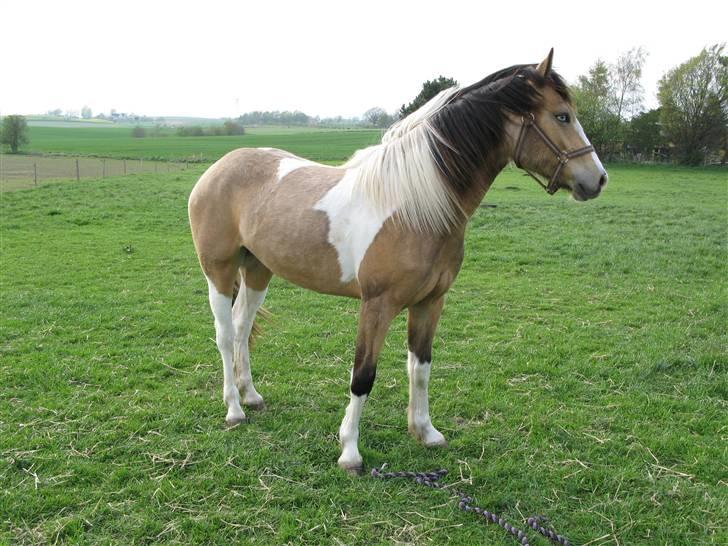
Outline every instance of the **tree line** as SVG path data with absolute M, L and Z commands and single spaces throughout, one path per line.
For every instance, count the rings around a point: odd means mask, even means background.
M 658 84 L 658 107 L 647 111 L 644 107 L 644 89 L 641 83 L 642 71 L 647 55 L 643 48 L 634 48 L 620 55 L 613 65 L 599 58 L 571 88 L 579 120 L 599 154 L 607 160 L 671 161 L 686 165 L 698 165 L 716 161 L 725 164 L 728 157 L 728 56 L 724 55 L 725 44 L 717 44 L 705 48 L 696 56 L 665 73 Z M 424 82 L 421 92 L 408 104 L 402 106 L 396 115 L 388 117 L 382 108 L 372 108 L 365 113 L 364 119 L 370 126 L 385 127 L 397 119 L 409 115 L 441 91 L 458 84 L 453 78 L 440 77 Z
M 644 90 L 641 84 L 642 70 L 647 54 L 642 48 L 634 48 L 619 56 L 613 65 L 598 59 L 572 88 L 580 122 L 598 152 L 608 160 L 668 160 L 687 165 L 697 165 L 717 160 L 725 164 L 728 153 L 728 57 L 724 53 L 725 43 L 705 48 L 696 56 L 665 73 L 658 83 L 657 95 L 659 107 L 649 110 L 644 109 Z

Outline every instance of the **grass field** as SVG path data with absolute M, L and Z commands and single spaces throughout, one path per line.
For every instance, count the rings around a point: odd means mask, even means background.
M 160 161 L 115 159 L 80 156 L 42 156 L 18 154 L 5 154 L 0 157 L 0 192 L 31 188 L 51 181 L 56 182 L 60 180 L 94 178 L 100 178 L 138 173 L 177 172 L 187 167 L 187 164 L 168 161 Z
M 329 163 L 339 163 L 348 158 L 355 150 L 378 142 L 381 136 L 381 130 L 334 130 L 278 127 L 250 128 L 245 135 L 218 137 L 180 137 L 169 134 L 162 136 L 148 136 L 144 138 L 132 138 L 130 127 L 83 127 L 79 128 L 29 127 L 30 144 L 23 150 L 35 153 L 63 153 L 73 155 L 89 155 L 101 157 L 156 159 L 178 161 L 213 162 L 230 150 L 241 147 L 279 147 L 313 160 Z
M 265 305 L 274 313 L 253 352 L 253 375 L 268 407 L 264 412 L 250 412 L 251 424 L 225 430 L 222 375 L 206 293 L 188 232 L 185 200 L 202 167 L 183 172 L 51 185 L 1 195 L 0 410 L 0 543 L 66 543 L 457 544 L 516 544 L 502 530 L 458 511 L 447 495 L 411 484 L 350 477 L 335 467 L 339 451 L 336 434 L 346 404 L 358 302 L 309 293 L 275 278 Z M 433 422 L 451 442 L 447 449 L 426 450 L 406 435 L 407 378 L 404 315 L 396 320 L 382 353 L 377 380 L 362 421 L 360 446 L 367 467 L 388 463 L 391 469 L 449 468 L 452 480 L 484 506 L 519 524 L 530 514 L 543 513 L 575 544 L 726 544 L 728 503 L 726 456 L 727 343 L 726 334 L 726 201 L 728 190 L 725 171 L 614 167 L 606 193 L 593 203 L 577 204 L 560 195 L 551 197 L 514 171 L 504 172 L 489 195 L 469 226 L 464 267 L 450 294 L 435 343 L 431 396 Z M 86 151 L 113 149 L 112 141 L 90 139 Z M 299 153 L 317 147 L 301 138 Z

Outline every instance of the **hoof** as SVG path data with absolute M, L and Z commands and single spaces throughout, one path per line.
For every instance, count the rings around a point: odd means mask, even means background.
M 265 403 L 262 398 L 258 401 L 246 402 L 244 400 L 243 404 L 248 408 L 256 411 L 260 411 L 265 410 L 266 406 Z
M 426 441 L 424 440 L 421 441 L 424 446 L 428 448 L 448 447 L 448 442 L 441 434 L 439 438 L 433 438 Z
M 232 417 L 226 418 L 225 423 L 227 427 L 232 428 L 238 426 L 238 425 L 248 423 L 248 419 L 245 415 L 240 417 Z
M 426 429 L 420 433 L 410 426 L 410 432 L 416 440 L 427 448 L 444 447 L 448 445 L 447 441 L 441 433 L 433 427 Z
M 354 476 L 358 476 L 362 475 L 364 470 L 362 462 L 358 463 L 345 463 L 339 462 L 338 464 L 340 468 L 348 474 Z

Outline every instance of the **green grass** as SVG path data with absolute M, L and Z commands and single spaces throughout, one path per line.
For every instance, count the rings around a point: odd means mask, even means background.
M 61 153 L 73 155 L 89 155 L 102 157 L 156 159 L 184 161 L 212 162 L 231 150 L 241 147 L 279 147 L 314 160 L 330 163 L 344 162 L 355 150 L 380 142 L 381 130 L 331 130 L 300 128 L 251 128 L 243 136 L 201 137 L 180 137 L 170 134 L 134 139 L 131 135 L 131 127 L 79 127 L 75 128 L 61 127 L 29 127 L 30 144 L 25 147 L 23 152 L 40 153 Z
M 206 293 L 188 232 L 185 200 L 202 167 L 190 172 L 50 185 L 1 195 L 0 410 L 0 543 L 354 543 L 515 544 L 503 531 L 458 511 L 447 495 L 405 482 L 384 482 L 347 476 L 335 466 L 339 451 L 336 434 L 346 404 L 358 302 L 310 293 L 275 278 L 265 305 L 274 313 L 253 352 L 253 376 L 269 408 L 251 413 L 252 423 L 227 431 L 223 425 L 222 375 Z M 447 449 L 426 450 L 406 434 L 405 316 L 396 319 L 380 358 L 378 378 L 362 419 L 360 446 L 367 467 L 387 462 L 392 469 L 427 470 L 443 466 L 478 503 L 518 524 L 531 513 L 543 513 L 576 544 L 726 544 L 726 480 L 726 196 L 726 171 L 622 167 L 610 169 L 610 186 L 599 200 L 579 205 L 560 195 L 551 197 L 512 170 L 503 173 L 485 200 L 497 208 L 480 208 L 469 226 L 464 267 L 450 294 L 436 339 L 430 392 L 433 422 L 451 442 Z

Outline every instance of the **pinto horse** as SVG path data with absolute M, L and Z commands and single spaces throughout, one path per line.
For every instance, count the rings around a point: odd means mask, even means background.
M 265 405 L 254 387 L 250 369 L 249 336 L 274 273 L 301 287 L 328 294 L 359 298 L 361 303 L 355 355 L 350 384 L 350 400 L 339 431 L 342 452 L 337 464 L 347 471 L 359 472 L 363 463 L 358 447 L 359 424 L 363 408 L 374 382 L 379 351 L 392 320 L 402 309 L 408 309 L 408 369 L 409 385 L 408 430 L 426 446 L 447 445 L 444 437 L 432 424 L 429 413 L 428 390 L 433 339 L 446 294 L 457 275 L 463 259 L 465 227 L 496 176 L 511 160 L 552 194 L 563 188 L 579 201 L 597 197 L 607 181 L 606 172 L 578 122 L 566 84 L 552 68 L 553 50 L 539 65 L 517 65 L 495 73 L 470 86 L 445 90 L 385 133 L 380 144 L 361 150 L 341 167 L 321 165 L 276 148 L 239 149 L 226 154 L 203 174 L 189 196 L 189 217 L 196 251 L 209 288 L 209 297 L 224 374 L 223 399 L 227 406 L 226 424 L 234 425 L 247 419 L 240 403 L 254 409 Z

